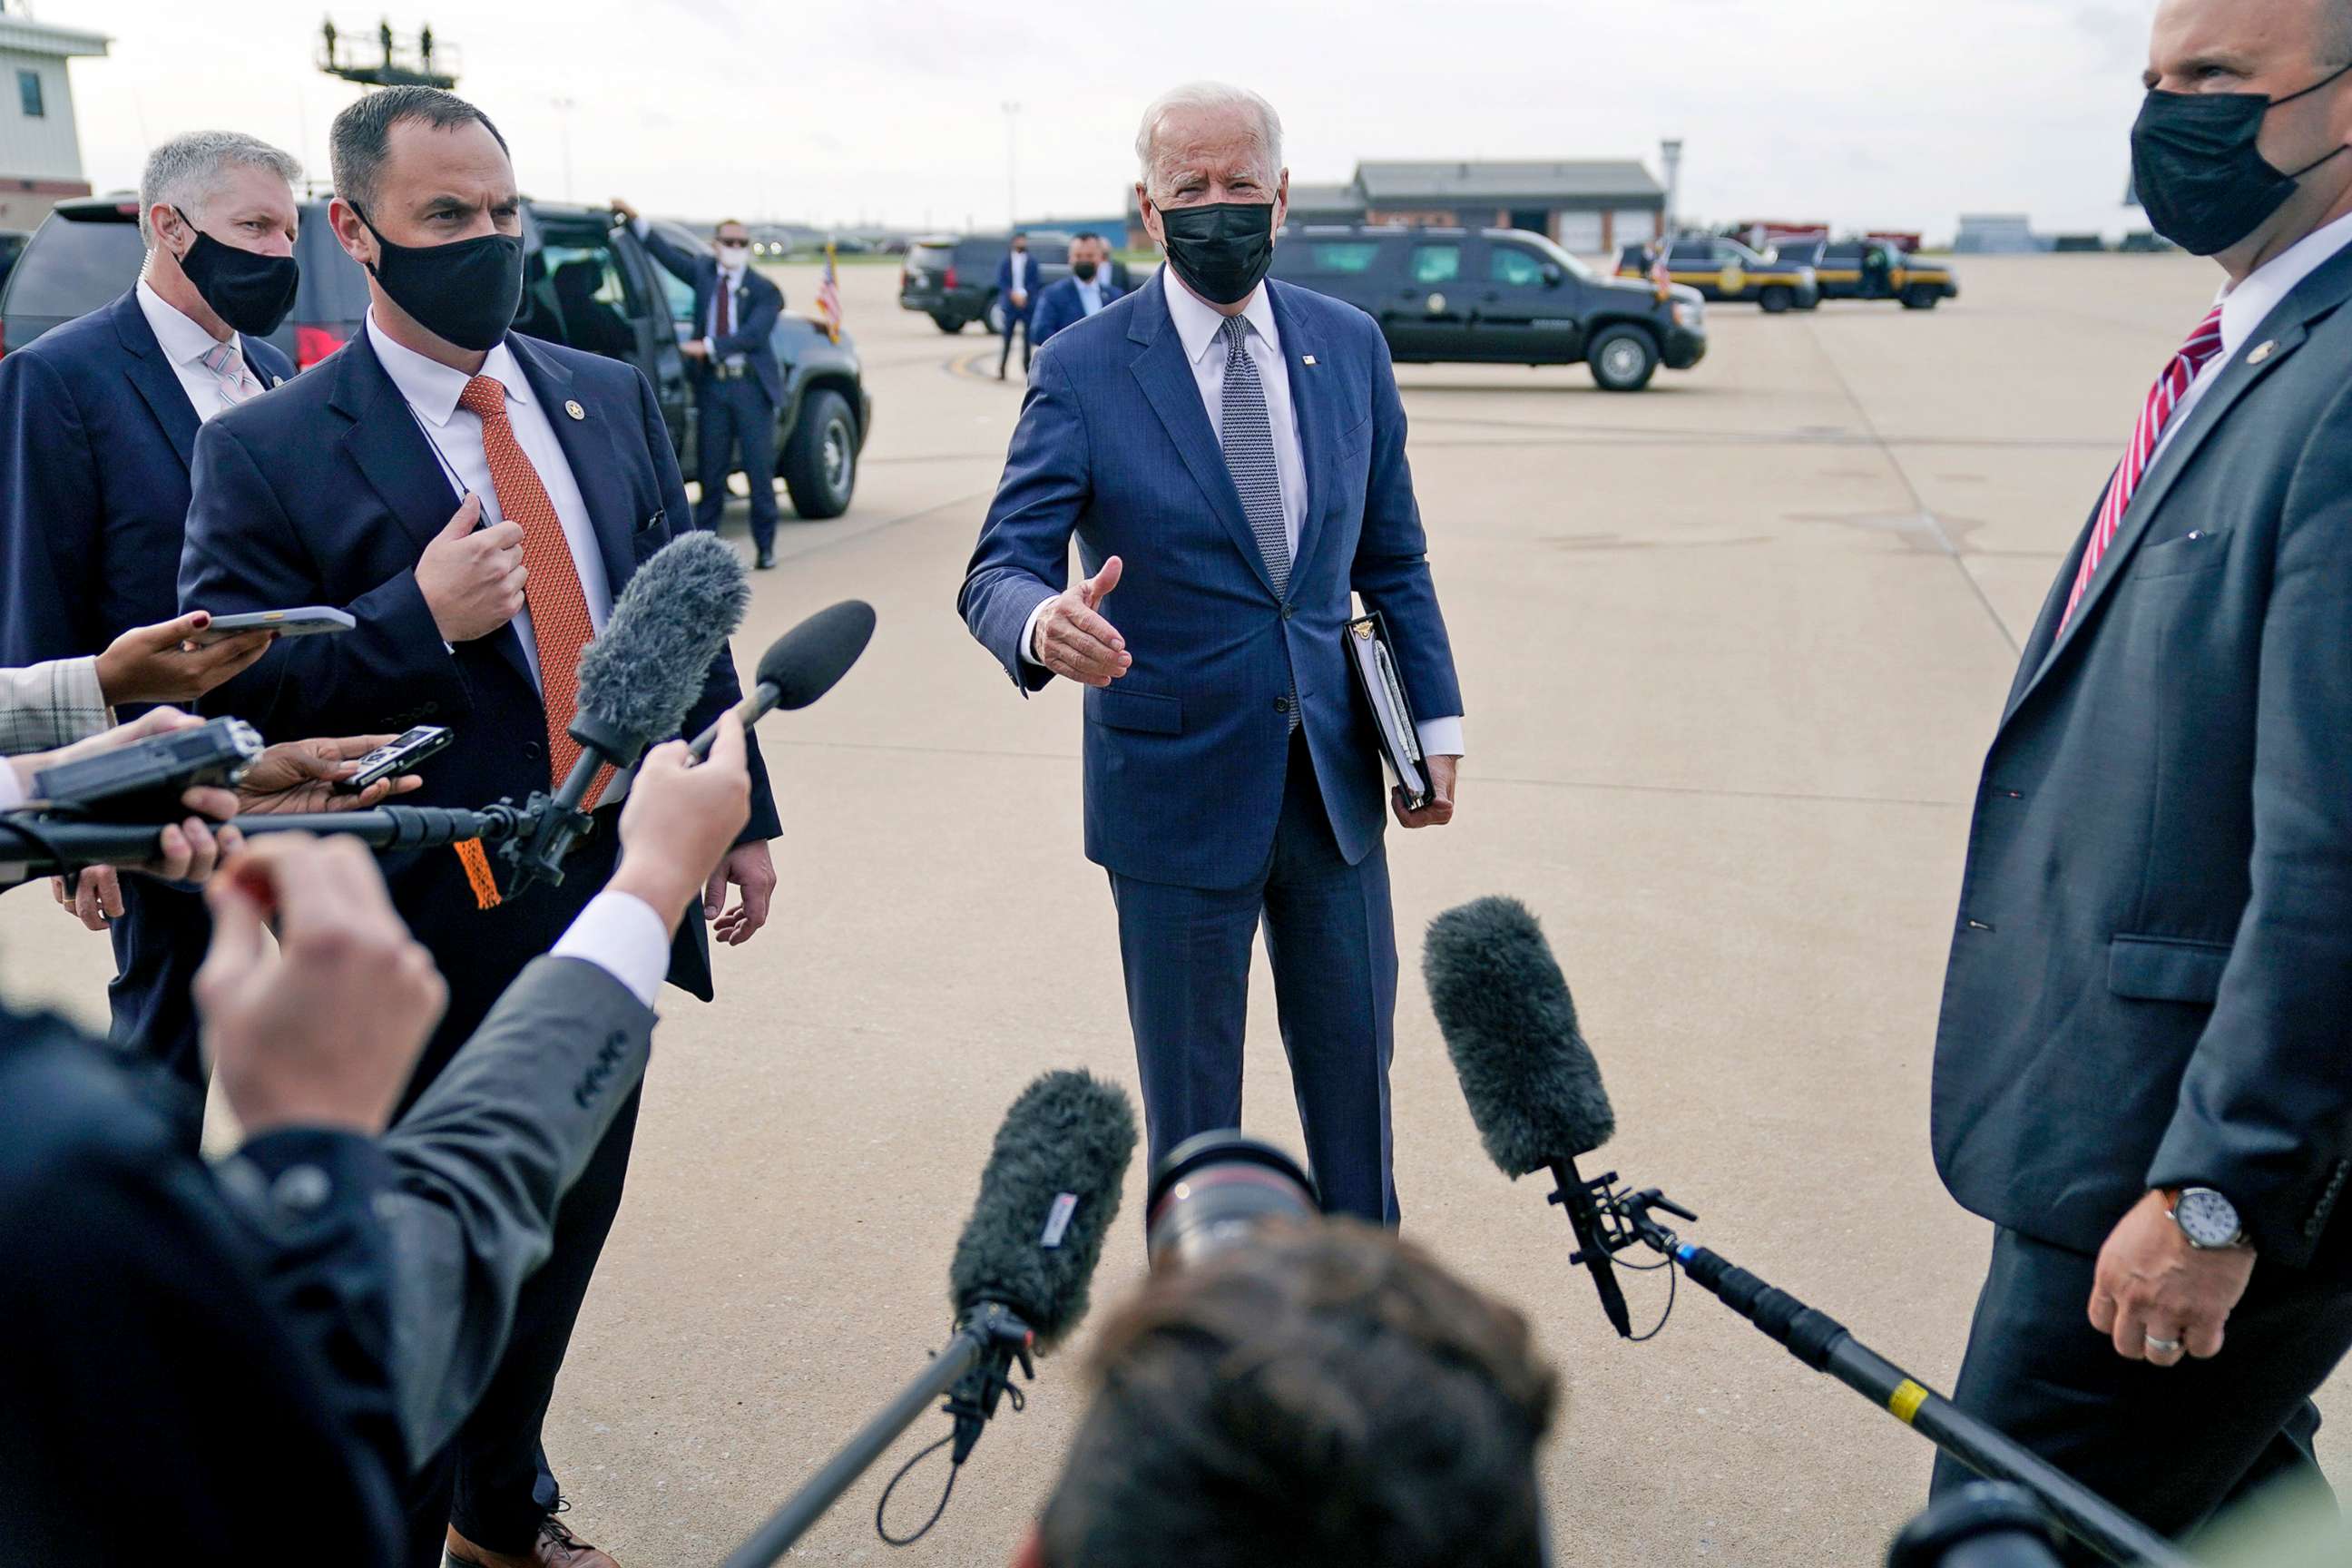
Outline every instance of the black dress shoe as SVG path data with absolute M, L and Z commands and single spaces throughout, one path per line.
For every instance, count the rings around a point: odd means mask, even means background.
M 764 547 L 758 550 L 754 563 L 756 570 L 771 570 L 776 566 L 776 556 L 772 547 Z

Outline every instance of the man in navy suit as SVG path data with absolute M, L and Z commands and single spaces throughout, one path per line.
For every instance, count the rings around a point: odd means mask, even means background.
M 1006 379 L 1011 347 L 1016 329 L 1022 335 L 1024 376 L 1030 368 L 1034 343 L 1029 321 L 1040 289 L 1041 275 L 1036 260 L 1029 252 L 1026 236 L 1016 231 L 1011 237 L 1011 249 L 997 269 L 995 284 L 1003 326 L 1000 356 L 999 380 Z
M 453 727 L 459 739 L 425 769 L 419 804 L 470 805 L 551 788 L 570 771 L 577 655 L 638 564 L 667 542 L 688 515 L 683 486 L 651 386 L 632 366 L 509 333 L 521 289 L 520 203 L 505 143 L 482 112 L 450 93 L 397 87 L 366 96 L 340 113 L 331 131 L 337 239 L 371 274 L 367 329 L 317 372 L 209 426 L 199 442 L 181 581 L 187 601 L 227 610 L 312 602 L 345 607 L 358 626 L 341 637 L 289 639 L 214 700 L 266 728 L 310 733 L 319 721 L 375 716 L 346 729 L 396 731 L 423 721 Z M 525 1289 L 502 1367 L 418 1501 L 414 1560 L 430 1563 L 445 1542 L 460 1563 L 603 1563 L 551 1517 L 559 1500 L 537 1438 L 570 1331 L 620 1198 L 636 1105 L 632 1096 L 561 1210 L 552 1254 Z M 600 826 L 567 862 L 563 884 L 486 908 L 457 850 L 386 856 L 384 868 L 398 910 L 428 946 L 450 987 L 450 1005 L 409 1092 L 421 1093 L 525 965 L 550 947 L 612 870 L 618 781 L 597 805 Z M 764 842 L 779 829 L 755 750 L 752 821 L 705 889 L 704 918 L 730 943 L 746 941 L 763 921 L 775 878 Z M 688 921 L 670 955 L 672 981 L 707 999 L 710 976 L 702 922 Z M 740 697 L 730 655 L 721 651 L 687 728 L 698 729 Z M 729 881 L 743 897 L 721 912 Z
M 1137 292 L 1061 332 L 1042 354 L 959 601 L 965 622 L 1025 695 L 1059 675 L 1085 684 L 1086 852 L 1110 875 L 1154 1161 L 1192 1133 L 1237 1125 L 1252 936 L 1264 924 L 1300 1116 L 1324 1207 L 1394 1225 L 1388 1079 L 1397 973 L 1377 741 L 1352 692 L 1341 641 L 1353 592 L 1387 620 L 1431 764 L 1435 798 L 1397 816 L 1409 828 L 1451 819 L 1463 707 L 1404 453 L 1405 422 L 1384 341 L 1369 316 L 1323 296 L 1264 279 L 1287 197 L 1278 119 L 1255 93 L 1204 83 L 1171 93 L 1148 110 L 1138 142 L 1144 219 L 1171 265 Z M 1087 578 L 1069 585 L 1068 544 L 1075 532 Z M 1116 627 L 1104 611 L 1114 587 L 1121 593 Z
M 0 666 L 22 666 L 100 652 L 131 628 L 173 621 L 177 614 L 176 568 L 189 496 L 189 465 L 200 424 L 288 379 L 294 368 L 264 340 L 292 305 L 299 163 L 289 154 L 243 133 L 197 131 L 156 146 L 142 173 L 140 226 L 149 247 L 138 284 L 113 302 L 0 358 Z M 110 930 L 119 970 L 110 987 L 112 1039 L 139 1047 L 194 1086 L 203 1079 L 190 988 L 210 932 L 202 900 L 187 891 L 98 868 L 80 877 L 72 908 L 92 930 Z M 205 677 L 180 694 L 192 697 L 261 655 L 266 637 L 221 641 L 202 656 Z
M 615 197 L 612 204 L 615 216 L 630 226 L 658 263 L 693 289 L 698 335 L 681 345 L 696 395 L 698 479 L 702 493 L 693 519 L 697 527 L 715 531 L 724 511 L 732 457 L 739 446 L 750 491 L 750 517 L 758 569 L 773 568 L 776 525 L 774 426 L 783 394 L 783 379 L 771 339 L 785 302 L 780 288 L 749 265 L 751 240 L 744 224 L 724 220 L 713 230 L 716 258 L 684 248 L 650 226 L 629 204 Z
M 1123 292 L 1113 284 L 1107 270 L 1108 247 L 1097 235 L 1081 234 L 1074 237 L 1069 247 L 1070 275 L 1043 288 L 1034 307 L 1029 331 L 1032 343 L 1042 347 L 1056 331 L 1095 313 Z

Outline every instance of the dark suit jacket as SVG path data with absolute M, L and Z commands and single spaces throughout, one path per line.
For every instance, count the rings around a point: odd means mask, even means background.
M 1056 332 L 1086 318 L 1076 278 L 1066 277 L 1045 287 L 1036 297 L 1031 316 L 1029 331 L 1033 343 L 1041 346 Z M 1107 305 L 1121 296 L 1122 291 L 1108 279 L 1098 278 L 1102 291 L 1101 304 Z
M 755 268 L 747 266 L 731 307 L 734 331 L 712 342 L 713 359 L 721 361 L 741 353 L 772 404 L 782 405 L 783 382 L 772 338 L 783 307 L 783 295 L 778 287 Z M 644 243 L 658 263 L 694 289 L 694 336 L 702 337 L 712 320 L 712 303 L 720 272 L 715 258 L 684 248 L 648 226 Z M 708 363 L 689 362 L 688 375 L 695 380 L 708 379 Z
M 1352 592 L 1384 616 L 1398 642 L 1407 695 L 1416 714 L 1433 717 L 1464 710 L 1404 451 L 1405 422 L 1386 345 L 1374 321 L 1355 307 L 1284 283 L 1268 284 L 1297 414 L 1309 494 L 1286 596 L 1276 595 L 1157 280 L 1055 336 L 1038 354 L 1001 481 L 958 601 L 969 627 L 1025 692 L 1052 678 L 1020 658 L 1020 636 L 1034 608 L 1066 587 L 1073 532 L 1088 575 L 1115 553 L 1125 572 L 1106 610 L 1135 658 L 1129 676 L 1085 695 L 1086 848 L 1097 864 L 1144 881 L 1211 889 L 1244 887 L 1265 867 L 1281 810 L 1289 743 L 1286 697 L 1295 676 L 1306 734 L 1339 849 L 1355 864 L 1379 845 L 1385 823 L 1382 764 L 1340 645 Z
M 1122 294 L 1132 291 L 1134 287 L 1129 268 L 1114 256 L 1108 264 L 1110 280 Z
M 1044 288 L 1042 264 L 1034 252 L 1026 255 L 1025 287 L 1026 303 L 1017 316 L 1025 325 L 1031 319 Z M 995 282 L 999 299 L 1003 301 L 1008 325 L 1016 317 L 1012 306 L 1013 280 L 1013 255 L 1009 250 L 997 268 Z
M 236 713 L 274 736 L 394 731 L 425 721 L 455 728 L 458 740 L 425 767 L 413 804 L 476 806 L 550 788 L 544 709 L 513 627 L 446 650 L 415 577 L 416 560 L 456 508 L 450 480 L 362 331 L 344 350 L 284 391 L 216 417 L 201 435 L 180 580 L 184 601 L 224 612 L 317 603 L 346 608 L 359 624 L 350 634 L 286 640 L 206 700 L 208 710 Z M 688 504 L 653 391 L 641 374 L 625 363 L 510 334 L 508 342 L 551 420 L 587 505 L 616 598 L 638 566 L 688 524 Z M 444 1033 L 465 1030 L 529 958 L 544 950 L 601 882 L 610 844 L 586 849 L 585 873 L 488 912 L 476 911 L 457 856 L 447 848 L 384 856 L 384 869 L 401 911 L 459 991 L 479 972 L 474 1017 L 455 1002 Z M 721 649 L 686 728 L 692 734 L 740 696 L 730 652 Z M 682 926 L 672 980 L 700 996 L 709 995 L 706 938 L 698 920 Z M 780 829 L 755 744 L 753 815 L 743 841 L 773 837 Z M 575 401 L 585 417 L 563 416 Z
M 1961 1203 L 1999 1224 L 2088 1253 L 2149 1187 L 2209 1184 L 2235 1202 L 2267 1262 L 2347 1264 L 2329 1225 L 2352 1163 L 2352 251 L 2317 270 L 2276 310 L 2198 403 L 2147 474 L 2073 621 L 2056 634 L 2083 546 L 2063 566 L 2029 644 L 1979 787 L 1939 1025 L 1934 1079 L 1934 1144 L 1939 1170 Z
M 16 666 L 99 652 L 125 629 L 168 620 L 178 613 L 176 567 L 190 494 L 189 470 L 200 421 L 132 291 L 0 359 L 0 665 Z M 267 342 L 247 337 L 244 345 L 257 379 L 273 387 L 294 374 L 292 364 Z

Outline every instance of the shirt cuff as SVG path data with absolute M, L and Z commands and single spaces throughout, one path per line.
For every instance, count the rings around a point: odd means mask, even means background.
M 1058 596 L 1053 595 L 1041 600 L 1024 623 L 1020 638 L 1019 658 L 1023 665 L 1034 668 L 1045 668 L 1046 665 L 1034 655 L 1035 633 L 1038 623 Z
M 649 221 L 641 215 L 633 218 L 630 225 L 633 233 L 641 240 L 646 237 L 649 228 Z
M 658 990 L 668 971 L 671 942 L 667 926 L 648 904 L 630 893 L 606 890 L 593 898 L 551 950 L 551 957 L 577 959 L 596 965 L 624 984 L 649 1009 L 654 1008 Z
M 1417 732 L 1424 756 L 1450 755 L 1458 757 L 1465 754 L 1465 734 L 1463 716 L 1455 715 L 1421 721 L 1417 725 Z

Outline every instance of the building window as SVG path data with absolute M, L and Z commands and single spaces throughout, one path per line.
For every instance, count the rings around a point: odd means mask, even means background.
M 42 78 L 37 69 L 19 69 L 16 74 L 22 114 L 28 118 L 46 118 Z

